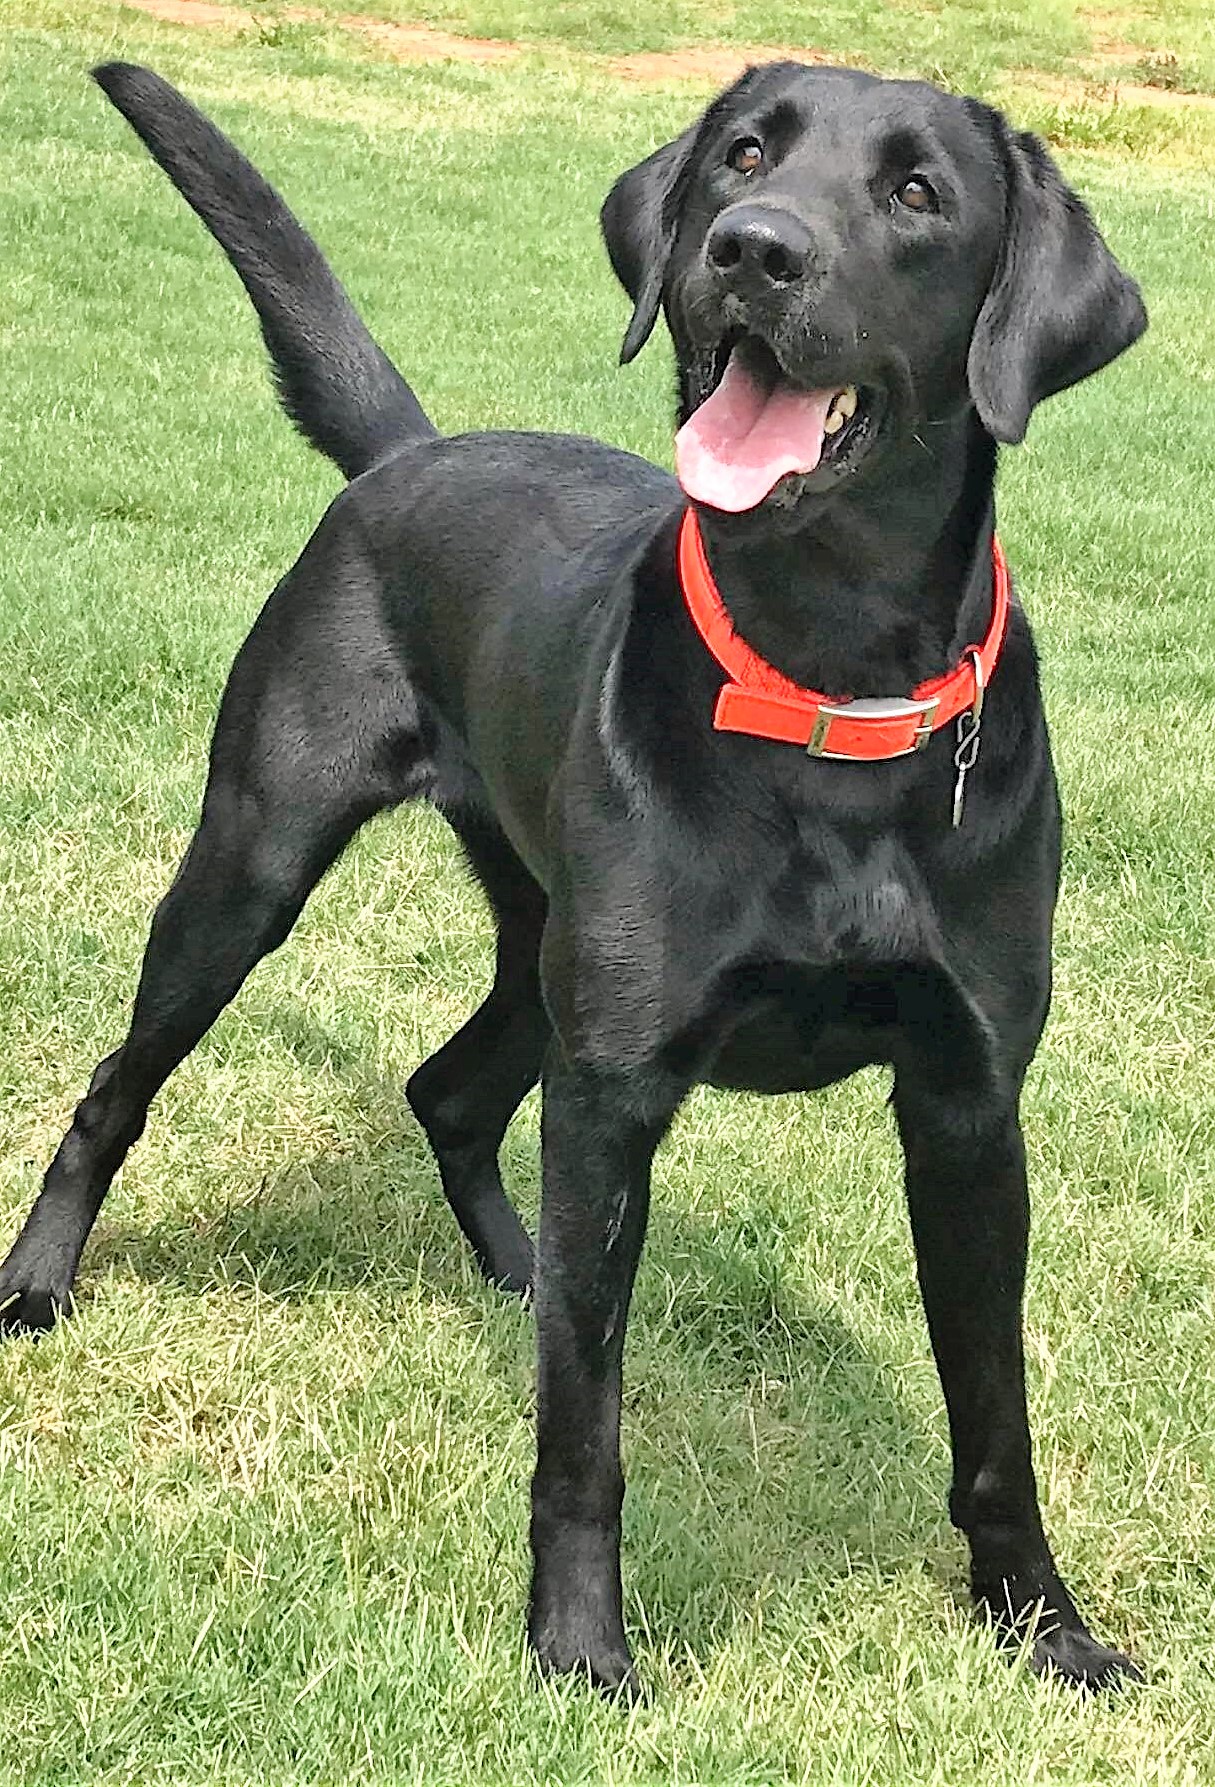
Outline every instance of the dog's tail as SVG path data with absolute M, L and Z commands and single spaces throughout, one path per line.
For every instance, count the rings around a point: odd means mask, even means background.
M 94 69 L 94 77 L 222 247 L 243 282 L 258 313 L 282 406 L 309 441 L 334 461 L 348 477 L 355 477 L 391 449 L 438 433 L 406 383 L 371 336 L 316 244 L 267 182 L 221 131 L 169 84 L 147 68 L 116 61 Z

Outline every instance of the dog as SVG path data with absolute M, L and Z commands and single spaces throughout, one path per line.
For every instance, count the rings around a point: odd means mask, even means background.
M 1034 1666 L 1088 1688 L 1139 1676 L 1129 1658 L 1092 1637 L 1059 1575 L 1040 1518 L 1026 1410 L 1021 1313 L 1029 1216 L 1019 1094 L 1047 1015 L 1061 820 L 1030 629 L 1009 588 L 993 526 L 997 446 L 1021 441 L 1035 405 L 1112 362 L 1147 326 L 1140 294 L 1039 142 L 978 101 L 858 72 L 781 62 L 750 69 L 679 136 L 618 179 L 600 214 L 610 261 L 634 306 L 620 357 L 631 361 L 665 312 L 679 371 L 678 478 L 586 438 L 505 432 L 442 439 L 282 200 L 210 122 L 150 70 L 111 63 L 95 77 L 227 252 L 256 306 L 286 412 L 350 480 L 253 625 L 222 696 L 199 827 L 153 920 L 126 1042 L 99 1065 L 0 1276 L 6 1328 L 41 1331 L 66 1310 L 88 1230 L 155 1094 L 266 954 L 285 941 L 312 888 L 366 819 L 410 799 L 430 800 L 455 830 L 498 923 L 495 981 L 479 1011 L 410 1078 L 406 1095 L 434 1150 L 447 1198 L 489 1282 L 534 1299 L 539 1373 L 528 1636 L 544 1670 L 585 1672 L 605 1692 L 637 1691 L 620 1602 L 620 1363 L 656 1145 L 694 1083 L 776 1092 L 822 1087 L 872 1062 L 890 1065 L 920 1285 L 950 1422 L 953 1522 L 968 1538 L 976 1607 Z M 543 1204 L 536 1251 L 504 1193 L 496 1157 L 512 1113 L 541 1079 Z

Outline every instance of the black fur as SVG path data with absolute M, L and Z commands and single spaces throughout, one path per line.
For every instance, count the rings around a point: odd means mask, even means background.
M 921 1286 L 949 1414 L 954 1460 L 951 1515 L 970 1540 L 974 1596 L 1008 1641 L 1030 1634 L 1032 1664 L 1091 1686 L 1135 1671 L 1090 1636 L 1056 1570 L 1039 1516 L 1025 1406 L 1020 1318 L 1028 1212 L 1018 1095 L 1047 1013 L 1060 820 L 1030 631 L 1018 607 L 991 687 L 961 827 L 952 827 L 953 733 L 898 761 L 851 765 L 711 729 L 720 673 L 690 626 L 674 573 L 681 491 L 663 471 L 585 439 L 500 433 L 441 440 L 357 318 L 316 248 L 249 164 L 173 90 L 145 71 L 113 65 L 97 76 L 228 252 L 256 304 L 289 413 L 354 478 L 271 598 L 238 657 L 221 705 L 200 827 L 153 924 L 128 1039 L 98 1070 L 0 1278 L 10 1328 L 42 1329 L 65 1309 L 91 1221 L 155 1094 L 265 953 L 283 941 L 314 884 L 366 817 L 415 796 L 435 801 L 461 838 L 500 924 L 495 986 L 463 1030 L 412 1077 L 407 1094 L 434 1147 L 449 1200 L 489 1280 L 535 1294 L 540 1366 L 530 1637 L 545 1667 L 586 1670 L 604 1688 L 633 1685 L 619 1579 L 621 1355 L 655 1145 L 697 1080 L 774 1092 L 820 1086 L 875 1061 L 891 1065 Z M 1032 406 L 1121 353 L 1145 326 L 1139 297 L 1041 147 L 985 108 L 920 85 L 785 64 L 751 71 L 688 132 L 619 180 L 602 212 L 610 258 L 635 304 L 623 356 L 632 357 L 666 308 L 686 415 L 713 389 L 731 333 L 742 328 L 794 384 L 861 387 L 864 421 L 843 457 L 781 485 L 750 514 L 700 516 L 715 575 L 740 633 L 790 677 L 851 696 L 899 694 L 949 667 L 990 616 L 995 441 L 1020 439 Z M 501 1187 L 496 1152 L 518 1101 L 542 1075 L 544 1188 L 538 1260 Z M 705 254 L 710 233 L 747 225 L 786 242 L 775 264 Z M 765 148 L 760 172 L 736 171 L 730 145 L 755 137 Z M 932 206 L 903 203 L 910 180 L 930 185 Z

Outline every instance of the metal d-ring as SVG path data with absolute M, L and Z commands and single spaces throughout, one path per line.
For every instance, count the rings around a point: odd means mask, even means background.
M 977 647 L 970 647 L 966 655 L 972 659 L 975 681 L 975 696 L 971 708 L 958 717 L 956 734 L 957 742 L 953 759 L 957 774 L 953 795 L 952 824 L 955 829 L 960 826 L 963 814 L 966 778 L 977 760 L 981 737 L 981 719 L 985 694 L 985 679 L 981 656 Z

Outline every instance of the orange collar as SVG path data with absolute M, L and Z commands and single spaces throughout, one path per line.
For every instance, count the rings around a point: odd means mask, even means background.
M 689 506 L 683 517 L 678 540 L 678 576 L 689 614 L 703 641 L 730 678 L 718 694 L 714 715 L 714 728 L 804 746 L 812 756 L 867 761 L 894 759 L 925 747 L 932 734 L 968 710 L 977 721 L 986 687 L 997 664 L 1005 636 L 1009 607 L 1009 580 L 1006 562 L 996 536 L 992 537 L 993 599 L 991 623 L 982 644 L 968 647 L 953 672 L 919 684 L 908 697 L 832 701 L 828 696 L 798 686 L 757 654 L 735 631 L 709 567 L 695 510 Z

